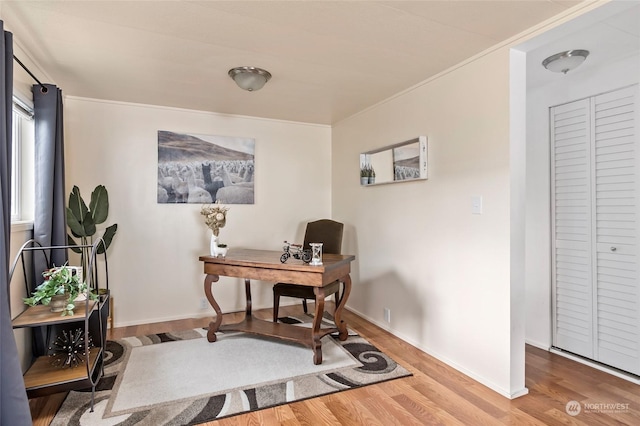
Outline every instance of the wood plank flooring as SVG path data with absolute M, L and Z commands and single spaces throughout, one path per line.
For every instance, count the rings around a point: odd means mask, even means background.
M 526 349 L 526 384 L 530 394 L 514 400 L 509 400 L 347 310 L 344 315 L 348 325 L 413 373 L 412 377 L 395 380 L 215 421 L 203 424 L 209 426 L 269 425 L 301 426 L 306 425 L 510 425 L 640 425 L 640 386 L 529 345 Z M 111 329 L 109 338 L 114 339 L 130 336 L 188 329 L 209 325 L 209 318 L 202 318 Z M 35 425 L 48 425 L 67 394 L 63 393 L 29 400 Z M 581 402 L 581 412 L 574 416 L 567 415 L 566 408 L 569 401 Z M 281 308 L 281 315 L 295 315 L 303 312 L 300 305 Z M 224 322 L 236 322 L 242 314 L 225 314 Z M 271 315 L 270 309 L 254 312 L 260 318 L 268 319 Z M 601 404 L 619 404 L 612 409 Z

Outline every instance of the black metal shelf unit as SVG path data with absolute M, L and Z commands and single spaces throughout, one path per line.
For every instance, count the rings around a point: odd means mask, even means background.
M 12 280 L 17 267 L 21 264 L 27 296 L 30 292 L 29 281 L 39 274 L 33 274 L 35 256 L 41 256 L 48 269 L 52 267 L 50 253 L 55 250 L 81 249 L 89 256 L 84 276 L 89 290 L 99 296 L 95 301 L 88 298 L 82 302 L 77 302 L 73 316 L 61 316 L 59 312 L 51 312 L 48 306 L 39 305 L 33 306 L 25 305 L 25 309 L 17 315 L 12 317 L 13 328 L 33 328 L 33 357 L 32 364 L 24 375 L 25 387 L 30 398 L 37 397 L 68 390 L 91 388 L 92 393 L 91 404 L 91 412 L 93 408 L 96 385 L 104 374 L 104 359 L 106 348 L 106 339 L 107 319 L 110 307 L 110 296 L 107 259 L 104 241 L 100 239 L 89 245 L 44 246 L 32 239 L 23 244 L 15 257 L 10 273 L 8 288 L 10 294 Z M 59 334 L 65 331 L 69 332 L 81 327 L 85 342 L 92 342 L 94 346 L 85 350 L 83 366 L 62 368 L 52 364 L 48 349 Z M 99 271 L 97 259 L 100 254 L 102 262 Z M 104 278 L 104 286 L 100 285 L 100 280 Z M 39 345 L 35 339 L 42 339 Z

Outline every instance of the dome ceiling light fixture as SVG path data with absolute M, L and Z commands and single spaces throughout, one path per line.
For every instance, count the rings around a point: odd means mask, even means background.
M 574 69 L 583 63 L 589 54 L 589 50 L 581 50 L 571 50 L 555 54 L 545 59 L 542 64 L 545 68 L 553 72 L 561 72 L 564 74 Z
M 242 66 L 240 67 L 236 67 L 229 70 L 228 74 L 236 83 L 241 88 L 248 91 L 255 91 L 261 89 L 272 76 L 268 71 L 260 68 L 248 66 Z

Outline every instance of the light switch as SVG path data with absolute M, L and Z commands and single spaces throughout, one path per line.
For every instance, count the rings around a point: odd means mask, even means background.
M 472 214 L 482 214 L 482 196 L 472 196 Z

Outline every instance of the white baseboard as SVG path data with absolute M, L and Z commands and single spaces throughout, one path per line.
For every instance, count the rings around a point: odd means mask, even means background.
M 442 355 L 419 344 L 406 336 L 403 335 L 390 328 L 387 323 L 382 323 L 348 306 L 345 308 L 383 329 L 420 350 L 446 364 L 467 376 L 505 397 L 509 399 L 514 399 L 526 395 L 530 391 L 525 387 L 513 392 L 511 392 L 505 389 L 482 376 L 471 371 Z
M 626 373 L 611 367 L 606 366 L 596 362 L 564 351 L 558 348 L 552 347 L 548 351 L 554 354 L 570 359 L 574 361 L 620 378 L 621 378 L 637 385 L 640 385 L 640 378 L 630 373 Z
M 548 344 L 543 343 L 528 339 L 525 339 L 525 343 L 532 346 L 536 347 L 543 350 L 548 351 L 551 349 L 551 346 Z

